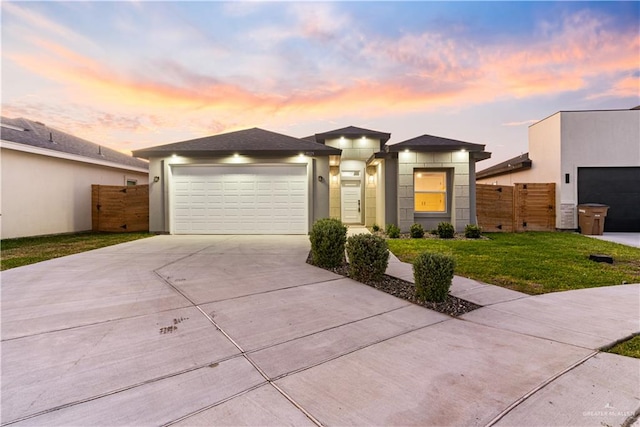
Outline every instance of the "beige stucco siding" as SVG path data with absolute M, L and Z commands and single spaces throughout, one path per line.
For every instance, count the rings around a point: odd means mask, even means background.
M 84 231 L 91 230 L 91 184 L 110 185 L 125 185 L 127 179 L 135 179 L 140 184 L 148 184 L 148 174 L 58 158 L 2 148 L 1 153 L 1 234 L 3 239 L 10 238 Z

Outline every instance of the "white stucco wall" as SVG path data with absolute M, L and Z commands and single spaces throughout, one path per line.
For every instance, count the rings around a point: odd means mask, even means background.
M 556 227 L 562 229 L 577 229 L 577 206 L 578 167 L 609 167 L 640 166 L 640 110 L 614 110 L 612 111 L 587 111 L 559 112 L 530 126 L 529 131 L 529 156 L 532 161 L 532 169 L 484 179 L 477 182 L 485 184 L 512 185 L 516 183 L 556 183 Z M 569 184 L 565 180 L 565 174 L 569 174 Z
M 126 179 L 135 179 L 141 184 L 148 184 L 148 174 L 42 155 L 3 148 L 0 150 L 1 160 L 1 197 L 0 212 L 1 239 L 91 230 L 91 185 L 126 185 Z

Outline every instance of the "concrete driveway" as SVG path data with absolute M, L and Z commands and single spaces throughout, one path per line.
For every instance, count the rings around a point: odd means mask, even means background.
M 516 296 L 455 319 L 411 304 L 305 263 L 309 247 L 307 236 L 159 236 L 2 272 L 2 425 L 110 425 L 496 425 L 621 425 L 640 409 L 640 361 L 596 351 L 601 346 L 640 331 L 640 284 L 530 297 Z

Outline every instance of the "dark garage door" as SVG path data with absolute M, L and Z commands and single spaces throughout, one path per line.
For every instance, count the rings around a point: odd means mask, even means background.
M 604 231 L 615 232 L 640 232 L 640 167 L 585 167 L 578 169 L 578 203 L 602 203 L 610 206 L 605 222 Z

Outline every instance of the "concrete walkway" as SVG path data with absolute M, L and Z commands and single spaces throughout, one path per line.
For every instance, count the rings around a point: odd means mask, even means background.
M 597 352 L 599 347 L 640 331 L 640 284 L 529 297 L 518 294 L 500 294 L 487 285 L 457 279 L 456 292 L 487 301 L 485 307 L 455 320 L 305 263 L 309 247 L 307 236 L 158 236 L 2 272 L 2 347 L 1 421 L 3 425 L 137 425 L 595 425 L 620 425 L 640 408 L 640 360 Z M 398 271 L 406 267 L 394 262 Z
M 588 236 L 598 239 L 612 242 L 634 247 L 640 248 L 640 233 L 630 233 L 632 232 L 625 233 L 607 232 L 602 235 Z

